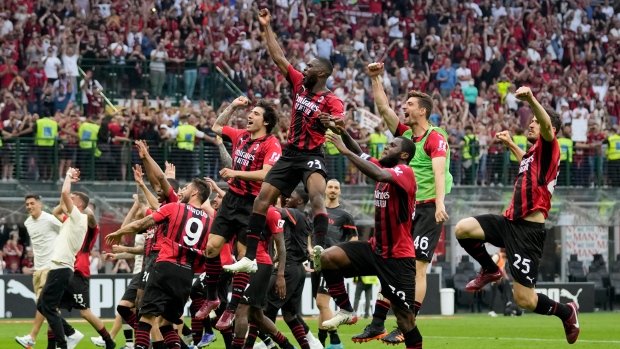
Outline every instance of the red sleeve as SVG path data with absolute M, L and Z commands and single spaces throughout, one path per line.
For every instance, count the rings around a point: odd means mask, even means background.
M 415 187 L 411 184 L 415 182 L 413 171 L 410 166 L 404 164 L 400 164 L 392 168 L 387 169 L 391 174 L 397 185 L 404 189 L 408 192 L 415 191 Z
M 178 203 L 174 203 L 170 204 L 167 204 L 162 206 L 156 211 L 151 214 L 156 224 L 157 223 L 158 224 L 167 219 L 176 211 L 179 205 Z
M 274 137 L 271 138 L 266 145 L 264 161 L 263 165 L 274 165 L 278 160 L 281 157 L 282 153 L 281 147 L 278 139 Z
M 424 146 L 425 153 L 431 158 L 443 157 L 447 157 L 447 144 L 443 135 L 436 131 L 432 131 L 427 138 L 426 142 Z
M 409 127 L 405 125 L 401 122 L 399 121 L 396 131 L 394 134 L 395 137 L 398 137 L 403 135 L 406 131 L 410 130 L 410 127 Z
M 344 105 L 342 101 L 338 98 L 334 96 L 334 97 L 329 100 L 328 103 L 328 113 L 333 116 L 344 119 L 345 116 L 344 111 Z
M 170 189 L 170 190 L 167 196 L 168 202 L 169 203 L 175 203 L 179 201 L 178 199 L 178 195 L 177 194 L 171 186 Z
M 69 218 L 68 216 L 63 214 L 62 219 L 63 223 L 64 222 Z
M 270 206 L 266 219 L 266 224 L 269 230 L 273 234 L 277 234 L 282 232 L 283 230 L 284 222 L 279 211 L 272 206 Z
M 302 88 L 303 74 L 293 68 L 293 66 L 289 64 L 287 72 L 287 79 L 293 88 L 293 92 L 296 94 Z
M 238 130 L 228 126 L 224 126 L 222 129 L 222 136 L 225 136 L 230 139 L 230 140 L 233 144 L 233 145 L 237 143 L 238 138 L 241 132 L 245 132 L 242 130 Z
M 368 158 L 367 161 L 368 161 L 380 167 L 380 168 L 384 168 L 379 162 L 379 160 L 372 157 Z

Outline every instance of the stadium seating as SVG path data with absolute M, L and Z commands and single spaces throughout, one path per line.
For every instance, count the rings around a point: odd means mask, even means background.
M 569 282 L 582 282 L 586 281 L 586 276 L 584 272 L 583 263 L 582 261 L 577 260 L 577 255 L 573 253 L 570 257 L 568 264 L 569 276 Z

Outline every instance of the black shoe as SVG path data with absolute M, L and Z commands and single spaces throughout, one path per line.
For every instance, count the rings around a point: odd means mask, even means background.
M 397 328 L 381 339 L 384 343 L 389 344 L 396 345 L 404 342 L 405 341 L 404 336 L 399 328 L 397 326 Z
M 116 343 L 113 341 L 111 340 L 106 342 L 106 349 L 116 349 Z
M 383 338 L 387 335 L 387 331 L 383 327 L 381 328 L 375 327 L 370 324 L 367 325 L 362 333 L 352 337 L 352 341 L 356 343 L 361 343 L 368 342 L 374 340 L 378 340 Z

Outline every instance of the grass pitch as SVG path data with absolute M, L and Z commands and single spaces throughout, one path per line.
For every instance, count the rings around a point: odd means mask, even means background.
M 551 349 L 560 348 L 620 348 L 620 312 L 615 312 L 581 314 L 579 319 L 582 330 L 578 342 L 570 347 L 566 342 L 560 319 L 532 314 L 519 317 L 502 317 L 492 318 L 485 315 L 458 314 L 452 317 L 420 316 L 418 320 L 419 327 L 424 339 L 424 348 L 470 348 L 474 349 L 521 348 Z M 13 340 L 16 335 L 26 335 L 31 329 L 31 319 L 0 320 L 0 349 L 22 348 Z M 357 325 L 340 327 L 339 333 L 345 348 L 374 349 L 372 348 L 390 348 L 378 340 L 358 345 L 350 340 L 352 336 L 361 332 L 369 320 L 360 319 Z M 76 349 L 97 349 L 90 341 L 90 336 L 98 336 L 95 330 L 83 320 L 70 323 L 86 336 Z M 36 348 L 46 348 L 47 339 L 46 334 L 47 324 L 38 335 Z M 284 322 L 280 320 L 276 324 L 293 344 L 297 344 Z M 222 339 L 218 333 L 218 341 L 212 344 L 208 349 L 225 349 Z M 316 337 L 317 331 L 317 321 L 308 318 L 307 322 Z M 122 332 L 115 339 L 119 348 L 124 344 L 124 338 Z M 386 324 L 389 332 L 395 324 L 394 318 L 389 318 Z M 112 321 L 106 321 L 106 328 L 111 329 Z M 397 347 L 405 348 L 404 344 Z

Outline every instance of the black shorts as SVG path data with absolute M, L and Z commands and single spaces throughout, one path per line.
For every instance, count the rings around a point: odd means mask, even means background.
M 286 294 L 285 298 L 281 298 L 275 291 L 275 287 L 277 275 L 277 270 L 272 273 L 270 282 L 268 288 L 268 302 L 270 306 L 288 311 L 295 314 L 300 305 L 306 278 L 306 272 L 303 264 L 290 263 L 286 265 L 285 270 Z
M 89 308 L 89 281 L 90 279 L 76 272 L 75 272 L 73 277 L 69 285 L 65 290 L 59 307 L 63 309 L 71 310 L 73 309 L 84 310 Z
M 139 287 L 142 281 L 144 272 L 139 272 L 141 273 L 134 274 L 123 295 L 121 299 L 135 304 Z
M 315 271 L 311 273 L 311 281 L 312 295 L 315 299 L 318 293 L 319 294 L 325 294 L 329 295 L 329 293 L 327 289 L 325 280 L 323 277 L 321 272 L 320 272 Z
M 269 171 L 265 177 L 264 182 L 268 183 L 279 189 L 284 196 L 289 197 L 294 190 L 301 181 L 305 186 L 308 178 L 315 172 L 320 173 L 323 177 L 327 178 L 324 156 L 320 153 L 308 152 L 304 152 L 285 149 L 282 156 Z
M 254 274 L 250 274 L 250 278 L 242 299 L 240 303 L 248 305 L 257 308 L 261 308 L 266 304 L 269 282 L 273 269 L 273 265 L 258 263 L 258 269 Z
M 144 290 L 149 277 L 153 270 L 155 266 L 159 253 L 159 251 L 151 251 L 148 256 L 144 257 L 143 265 L 142 278 L 139 284 L 138 288 Z
M 60 159 L 63 160 L 69 160 L 73 162 L 77 161 L 76 160 L 77 149 L 77 145 L 73 144 L 64 144 L 61 151 L 60 152 Z
M 226 307 L 224 306 L 228 301 L 228 296 L 231 282 L 234 275 L 233 273 L 222 273 L 218 279 L 217 292 L 217 296 L 221 303 L 218 309 Z M 196 279 L 193 284 L 191 288 L 190 297 L 193 299 L 199 297 L 205 297 L 205 292 L 206 284 L 204 283 L 205 275 L 207 273 L 201 273 Z
M 224 237 L 227 242 L 232 240 L 236 235 L 238 240 L 245 244 L 245 237 L 250 215 L 252 214 L 255 196 L 242 196 L 229 190 L 223 198 L 219 209 L 210 229 L 210 233 Z
M 538 272 L 544 244 L 546 236 L 546 231 L 543 223 L 538 223 L 526 221 L 522 219 L 512 221 L 501 215 L 487 214 L 474 217 L 483 229 L 485 236 L 485 241 L 497 247 L 502 247 L 506 249 L 507 264 L 514 280 L 525 287 L 534 288 L 538 277 Z
M 417 260 L 427 261 L 431 261 L 441 235 L 442 225 L 436 223 L 435 216 L 436 208 L 435 203 L 424 203 L 416 205 L 415 214 L 412 225 L 412 232 L 416 257 Z
M 390 301 L 392 305 L 399 307 L 402 311 L 412 312 L 414 308 L 415 296 L 415 279 L 416 273 L 415 258 L 383 258 L 375 254 L 369 242 L 354 241 L 336 245 L 344 250 L 352 264 L 341 270 L 344 277 L 349 278 L 357 276 L 367 276 L 376 275 L 379 279 L 382 291 L 381 294 Z
M 149 314 L 155 316 L 161 316 L 165 319 L 176 324 L 182 324 L 180 318 L 183 314 L 185 305 L 189 297 L 192 284 L 193 274 L 191 269 L 182 267 L 170 262 L 161 262 L 156 264 L 154 269 L 148 279 L 144 292 L 140 314 Z

